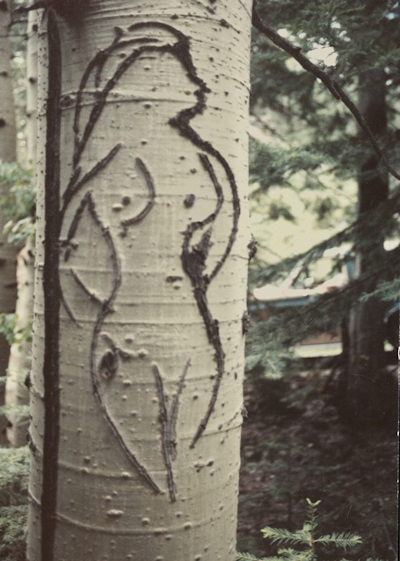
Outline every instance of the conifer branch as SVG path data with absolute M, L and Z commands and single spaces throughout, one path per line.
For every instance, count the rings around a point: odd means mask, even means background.
M 281 260 L 277 264 L 266 266 L 261 265 L 259 269 L 251 272 L 251 279 L 253 283 L 271 283 L 279 279 L 296 266 L 298 263 L 303 262 L 303 269 L 312 262 L 322 257 L 326 250 L 354 240 L 351 250 L 355 251 L 361 247 L 365 243 L 369 235 L 378 235 L 384 228 L 390 228 L 392 216 L 396 213 L 400 212 L 400 192 L 398 189 L 395 194 L 375 208 L 365 213 L 355 221 L 344 229 L 335 234 L 329 238 L 313 246 L 306 251 L 298 255 Z
M 331 77 L 323 70 L 313 63 L 301 52 L 301 48 L 292 44 L 292 43 L 283 37 L 273 28 L 260 17 L 257 11 L 257 1 L 255 0 L 253 11 L 253 17 L 252 22 L 255 28 L 270 39 L 273 43 L 293 57 L 304 69 L 318 78 L 327 88 L 334 97 L 345 105 L 350 111 L 368 138 L 374 150 L 390 174 L 395 178 L 400 180 L 400 176 L 389 163 L 383 151 L 380 147 L 374 135 L 369 126 L 355 104 L 351 100 L 336 80 Z

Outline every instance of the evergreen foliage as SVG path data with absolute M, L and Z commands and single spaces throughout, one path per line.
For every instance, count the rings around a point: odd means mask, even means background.
M 263 322 L 256 320 L 248 342 L 248 368 L 262 367 L 269 376 L 289 375 L 295 370 L 290 347 L 316 332 L 333 331 L 340 326 L 357 300 L 364 301 L 372 297 L 393 301 L 398 300 L 399 252 L 386 252 L 382 261 L 375 239 L 398 239 L 399 194 L 398 183 L 392 180 L 390 199 L 356 220 L 357 195 L 356 188 L 360 166 L 370 152 L 367 141 L 360 134 L 351 115 L 326 89 L 319 81 L 259 32 L 254 31 L 252 51 L 252 123 L 264 136 L 256 135 L 250 144 L 251 205 L 255 212 L 254 234 L 259 242 L 259 251 L 250 268 L 250 292 L 256 286 L 284 281 L 299 264 L 304 273 L 299 275 L 293 284 L 293 288 L 304 288 L 304 281 L 310 268 L 316 267 L 327 248 L 347 247 L 347 255 L 342 259 L 353 259 L 357 251 L 369 254 L 368 272 L 342 289 L 313 300 L 301 309 L 287 309 L 284 313 Z M 384 138 L 377 139 L 391 160 L 395 158 L 398 142 L 397 127 L 399 78 L 397 70 L 399 55 L 400 35 L 398 31 L 399 7 L 395 0 L 379 0 L 375 2 L 360 0 L 356 2 L 323 0 L 311 3 L 304 0 L 297 1 L 295 11 L 291 0 L 257 0 L 257 10 L 261 17 L 297 46 L 342 86 L 356 104 L 360 74 L 377 69 L 385 68 L 388 132 Z M 291 224 L 298 224 L 299 238 L 307 230 L 300 225 L 306 220 L 313 221 L 308 230 L 318 242 L 298 253 L 288 232 L 296 232 Z M 339 259 L 322 282 L 337 272 L 344 261 Z M 301 200 L 303 210 L 294 210 L 292 202 L 296 196 Z M 279 189 L 283 194 L 278 202 L 275 194 Z
M 27 526 L 27 506 L 13 506 L 4 508 L 0 508 L 0 558 L 3 561 L 26 561 L 26 548 Z
M 325 557 L 320 553 L 322 546 L 328 547 L 332 546 L 336 548 L 347 549 L 354 547 L 361 543 L 361 537 L 350 533 L 343 533 L 334 532 L 329 535 L 323 535 L 317 536 L 318 521 L 317 508 L 321 501 L 312 502 L 310 499 L 306 499 L 307 503 L 307 513 L 306 520 L 301 530 L 291 531 L 284 529 L 265 527 L 262 531 L 263 537 L 268 539 L 274 544 L 278 546 L 286 545 L 287 547 L 278 549 L 278 555 L 257 560 L 257 558 L 249 554 L 238 554 L 235 561 L 314 561 L 321 560 Z
M 28 237 L 34 237 L 35 230 L 34 223 L 36 194 L 33 182 L 33 174 L 31 170 L 25 168 L 17 163 L 8 163 L 0 162 L 0 183 L 7 195 L 0 197 L 0 207 L 9 219 L 4 228 L 4 233 L 8 235 L 8 239 L 9 243 L 19 246 L 24 244 Z
M 3 561 L 25 561 L 27 522 L 28 480 L 29 459 L 27 447 L 16 449 L 12 449 L 0 448 L 0 559 Z

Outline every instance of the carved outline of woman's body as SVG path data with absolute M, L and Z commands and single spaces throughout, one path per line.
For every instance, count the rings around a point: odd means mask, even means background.
M 82 170 L 79 164 L 85 148 L 105 106 L 108 95 L 121 77 L 139 57 L 144 52 L 170 52 L 180 61 L 189 78 L 198 88 L 195 93 L 198 102 L 193 107 L 181 111 L 168 123 L 202 151 L 199 156 L 204 169 L 209 176 L 217 194 L 217 205 L 214 211 L 202 221 L 189 224 L 185 232 L 181 256 L 182 266 L 191 282 L 198 309 L 204 322 L 208 339 L 213 348 L 217 371 L 209 404 L 191 443 L 192 449 L 205 430 L 215 405 L 225 366 L 225 357 L 220 336 L 218 323 L 211 314 L 207 300 L 207 289 L 222 267 L 230 252 L 237 234 L 240 206 L 236 183 L 231 169 L 225 159 L 208 141 L 204 141 L 189 124 L 192 118 L 204 112 L 206 95 L 209 91 L 203 80 L 198 77 L 190 53 L 189 39 L 182 33 L 169 25 L 157 22 L 144 22 L 130 26 L 129 31 L 135 32 L 141 29 L 165 30 L 177 40 L 172 44 L 153 45 L 160 41 L 155 38 L 144 38 L 122 39 L 123 32 L 118 31 L 116 38 L 108 48 L 98 53 L 89 64 L 82 78 L 75 105 L 74 131 L 75 141 L 71 179 L 63 195 L 61 214 L 62 222 L 73 198 L 82 190 L 83 186 L 114 159 L 122 146 L 118 143 L 110 152 L 81 178 Z M 98 378 L 98 369 L 95 360 L 99 337 L 106 317 L 112 312 L 116 296 L 121 284 L 121 268 L 116 247 L 108 227 L 104 226 L 97 213 L 94 192 L 87 190 L 71 222 L 66 239 L 60 245 L 69 249 L 83 212 L 86 207 L 101 230 L 109 248 L 113 266 L 113 286 L 109 297 L 103 300 L 96 298 L 71 268 L 71 273 L 76 282 L 91 298 L 96 300 L 100 306 L 91 341 L 91 374 L 94 394 L 117 440 L 138 471 L 156 493 L 162 492 L 150 474 L 126 445 L 102 398 Z M 206 262 L 209 252 L 213 224 L 217 218 L 224 202 L 223 191 L 209 157 L 216 159 L 223 168 L 230 186 L 233 209 L 232 228 L 222 257 L 209 274 L 205 274 Z M 118 66 L 114 74 L 97 96 L 81 136 L 80 125 L 83 93 L 90 77 L 94 74 L 95 84 L 99 86 L 103 68 L 108 58 L 116 50 L 136 43 L 146 43 L 134 49 Z M 152 209 L 155 195 L 155 187 L 152 177 L 143 160 L 135 160 L 145 178 L 149 194 L 149 203 L 136 217 L 121 221 L 122 235 L 126 234 L 128 228 L 142 221 Z M 61 299 L 69 316 L 78 323 L 65 299 L 61 293 Z M 196 232 L 202 233 L 200 242 L 196 245 L 191 245 Z

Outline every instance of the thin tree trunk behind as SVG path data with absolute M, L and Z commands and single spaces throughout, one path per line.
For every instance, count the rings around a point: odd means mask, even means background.
M 368 420 L 382 418 L 388 405 L 382 397 L 385 384 L 384 370 L 385 364 L 384 346 L 385 336 L 384 321 L 385 303 L 374 297 L 366 302 L 357 302 L 350 315 L 349 330 L 349 353 L 347 395 L 347 409 L 357 423 L 363 424 Z M 387 128 L 385 89 L 385 74 L 383 70 L 364 72 L 359 81 L 359 106 L 361 112 L 372 131 L 376 135 L 383 135 Z M 379 164 L 377 156 L 369 153 L 362 165 L 358 182 L 358 214 L 360 218 L 367 212 L 372 210 L 388 198 L 388 174 Z M 375 235 L 370 237 L 367 244 L 362 245 L 356 257 L 355 276 L 359 277 L 378 267 L 381 262 L 383 267 L 384 237 Z M 373 281 L 364 288 L 366 292 L 373 291 L 377 281 Z
M 199 1 L 184 0 L 92 1 L 84 13 L 49 11 L 40 32 L 40 56 L 49 62 L 47 72 L 39 70 L 39 158 L 44 167 L 39 170 L 37 257 L 33 349 L 30 505 L 28 559 L 32 561 L 134 560 L 147 561 L 234 561 L 235 551 L 244 346 L 243 319 L 245 308 L 249 235 L 247 213 L 247 149 L 248 83 L 251 0 Z
M 37 134 L 37 46 L 38 16 L 33 10 L 28 16 L 27 45 L 27 124 L 26 132 L 27 144 L 27 157 L 29 164 L 35 170 L 36 166 Z M 17 289 L 18 293 L 16 307 L 17 320 L 16 327 L 16 333 L 29 327 L 33 314 L 34 262 L 34 249 L 32 239 L 28 239 L 26 244 L 19 253 L 17 259 Z M 31 368 L 31 342 L 25 338 L 21 343 L 14 343 L 11 348 L 6 389 L 6 405 L 26 406 L 29 404 L 29 392 L 24 382 Z M 10 423 L 7 433 L 8 440 L 12 446 L 17 447 L 26 445 L 27 423 L 23 422 L 17 423 Z
M 16 160 L 16 127 L 10 59 L 11 61 L 11 49 L 8 34 L 8 25 L 10 20 L 8 4 L 6 1 L 0 1 L 0 162 L 12 162 Z M 8 219 L 0 209 L 0 314 L 15 312 L 16 292 L 15 263 L 16 253 L 15 249 L 7 243 L 6 237 L 3 233 L 3 229 Z M 0 332 L 0 377 L 5 377 L 7 369 L 10 349 L 4 336 Z M 6 444 L 6 417 L 0 416 L 0 444 Z M 0 405 L 4 405 L 4 384 L 0 384 Z M 6 196 L 5 187 L 0 185 L 0 197 Z

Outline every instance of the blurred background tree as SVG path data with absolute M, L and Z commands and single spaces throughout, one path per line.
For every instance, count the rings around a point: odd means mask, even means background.
M 349 530 L 363 535 L 363 545 L 349 556 L 352 560 L 373 557 L 396 560 L 396 419 L 397 415 L 396 350 L 398 343 L 399 257 L 398 246 L 399 184 L 378 160 L 348 109 L 288 54 L 255 29 L 252 50 L 252 86 L 250 128 L 250 175 L 252 231 L 259 249 L 250 266 L 249 306 L 252 323 L 248 339 L 248 380 L 244 399 L 250 416 L 244 425 L 241 500 L 238 549 L 263 556 L 277 553 L 264 545 L 256 528 L 279 525 L 291 530 L 301 523 L 300 504 L 308 495 L 313 501 L 323 498 L 322 524 L 327 532 Z M 365 118 L 390 162 L 396 162 L 399 145 L 399 2 L 392 0 L 297 0 L 258 0 L 258 15 L 342 86 Z M 335 355 L 329 348 L 324 359 L 302 358 L 306 342 L 323 334 L 327 342 L 331 334 L 342 336 Z
M 384 244 L 398 238 L 399 193 L 397 180 L 392 180 L 345 106 L 339 103 L 314 76 L 304 71 L 298 63 L 256 31 L 253 43 L 251 126 L 251 172 L 254 233 L 260 249 L 251 269 L 252 286 L 281 281 L 301 263 L 294 286 L 303 287 L 310 282 L 310 270 L 328 248 L 342 247 L 342 261 L 336 260 L 332 271 L 321 270 L 311 282 L 317 284 L 327 280 L 347 261 L 351 279 L 345 288 L 326 295 L 308 309 L 295 309 L 266 323 L 259 322 L 250 340 L 250 365 L 279 362 L 279 357 L 288 360 L 287 349 L 312 333 L 342 327 L 343 409 L 354 422 L 382 422 L 395 411 L 387 398 L 394 388 L 393 383 L 386 375 L 384 346 L 386 337 L 385 318 L 389 306 L 385 299 L 397 299 L 399 252 L 384 250 Z M 325 69 L 358 103 L 359 110 L 391 161 L 395 160 L 399 137 L 398 120 L 399 4 L 393 0 L 364 0 L 350 3 L 346 0 L 297 1 L 295 7 L 291 1 L 262 0 L 258 2 L 259 15 L 286 38 L 293 41 L 312 61 Z M 262 347 L 272 321 L 274 334 L 279 329 L 279 336 Z

